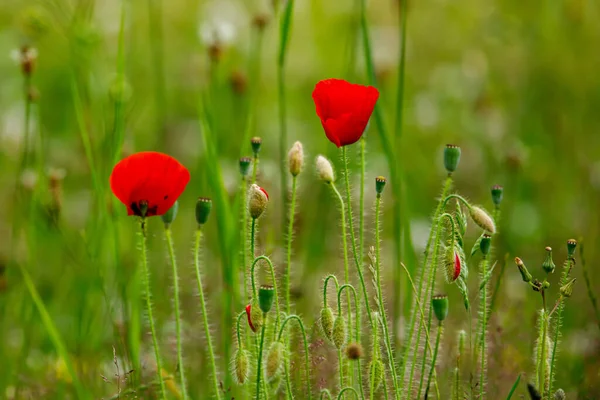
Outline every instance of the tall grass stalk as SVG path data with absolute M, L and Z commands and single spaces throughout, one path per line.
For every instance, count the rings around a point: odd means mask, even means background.
M 483 400 L 486 396 L 485 389 L 487 374 L 487 328 L 489 316 L 488 293 L 487 269 L 489 262 L 488 255 L 484 255 L 480 268 L 480 278 L 482 285 L 480 292 L 480 311 L 479 354 L 480 359 L 479 366 L 480 371 L 479 382 L 479 394 L 478 398 Z
M 309 350 L 307 337 L 304 325 L 301 318 L 296 315 L 288 315 L 284 320 L 279 331 L 278 340 L 281 341 L 284 330 L 287 323 L 293 320 L 297 322 L 299 326 L 301 331 L 304 350 L 305 356 L 304 365 L 306 377 L 306 391 L 307 399 L 311 400 L 312 396 L 310 385 L 310 371 Z M 288 394 L 291 395 L 291 393 Z
M 209 324 L 202 280 L 202 277 L 200 267 L 200 248 L 202 235 L 202 231 L 199 226 L 195 234 L 194 259 L 194 263 L 199 296 L 204 329 L 205 337 L 207 344 L 209 363 L 211 370 L 213 387 L 216 398 L 220 400 L 221 396 L 217 371 L 216 367 L 215 358 Z
M 164 40 L 164 31 L 162 18 L 164 14 L 162 4 L 162 0 L 147 0 L 148 9 L 149 35 L 151 43 L 151 53 L 154 78 L 155 99 L 156 125 L 158 127 L 161 147 L 165 148 L 166 136 L 166 132 L 167 96 L 165 87 L 166 81 L 166 77 L 164 65 L 165 61 Z
M 598 305 L 598 301 L 594 291 L 592 287 L 591 281 L 588 269 L 585 261 L 584 254 L 584 246 L 583 241 L 579 240 L 579 247 L 580 261 L 582 266 L 582 270 L 587 289 L 587 293 L 593 308 L 598 326 L 600 330 L 600 309 Z
M 284 288 L 286 299 L 286 313 L 291 314 L 290 284 L 291 264 L 292 243 L 293 239 L 293 231 L 295 215 L 296 196 L 297 186 L 297 177 L 292 175 L 292 189 L 291 202 L 289 210 L 288 223 L 287 239 L 286 260 L 287 261 L 285 273 L 285 284 Z
M 551 361 L 549 355 L 549 347 L 551 344 L 549 340 L 548 333 L 549 318 L 545 306 L 540 312 L 538 328 L 538 339 L 536 345 L 536 371 L 537 387 L 544 399 L 547 398 L 549 388 L 550 378 Z
M 366 158 L 366 140 L 363 136 L 360 141 L 360 180 L 359 215 L 359 260 L 363 261 L 364 259 L 364 212 L 365 180 Z
M 438 352 L 443 330 L 443 325 L 441 321 L 438 326 L 438 330 L 432 359 L 431 364 L 430 370 L 425 388 L 425 397 L 427 400 L 430 387 L 432 376 L 435 370 Z M 436 398 L 440 399 L 439 398 L 439 392 Z M 419 393 L 421 390 L 419 388 Z

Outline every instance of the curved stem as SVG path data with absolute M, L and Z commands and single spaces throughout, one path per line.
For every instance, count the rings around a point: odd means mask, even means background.
M 179 286 L 178 269 L 174 249 L 171 229 L 165 224 L 165 233 L 169 255 L 171 261 L 173 276 L 174 298 L 174 305 L 176 328 L 177 356 L 179 365 L 180 379 L 182 391 L 182 396 L 183 400 L 187 400 L 187 388 L 185 376 L 185 370 L 183 360 L 183 355 L 181 333 L 181 320 L 179 296 Z
M 289 220 L 287 240 L 287 267 L 285 273 L 285 287 L 284 287 L 286 298 L 286 310 L 287 314 L 291 314 L 290 287 L 291 257 L 292 248 L 293 230 L 295 213 L 296 191 L 297 181 L 297 177 L 293 175 L 292 180 L 292 193 L 290 209 L 289 216 Z
M 157 375 L 160 386 L 162 399 L 166 400 L 166 394 L 164 381 L 162 375 L 163 370 L 162 363 L 154 321 L 151 298 L 150 275 L 147 259 L 147 237 L 145 219 L 142 219 L 141 225 L 142 233 L 141 247 L 142 251 L 142 265 L 146 294 L 146 302 L 149 324 L 150 326 L 157 367 Z
M 200 268 L 200 248 L 202 233 L 200 226 L 196 231 L 195 239 L 194 256 L 195 270 L 198 288 L 202 316 L 208 351 L 210 367 L 213 378 L 213 385 L 216 397 L 220 400 L 221 397 L 217 372 L 216 368 L 215 357 L 212 344 L 212 340 L 210 332 L 206 307 Z
M 296 315 L 291 315 L 286 317 L 281 326 L 278 337 L 278 341 L 281 341 L 282 336 L 286 325 L 288 321 L 295 320 L 297 321 L 299 325 L 301 330 L 304 347 L 305 355 L 305 371 L 307 383 L 306 387 L 307 389 L 307 395 L 309 400 L 311 399 L 310 380 L 310 374 L 309 353 L 308 342 L 304 325 L 300 317 Z
M 256 396 L 256 400 L 260 400 L 260 393 L 261 377 L 262 373 L 261 369 L 262 365 L 262 355 L 264 343 L 265 330 L 266 322 L 261 329 L 261 335 L 259 349 L 259 353 L 257 361 L 257 373 Z M 263 313 L 263 319 L 265 322 L 267 317 L 266 313 Z
M 275 276 L 275 272 L 274 267 L 271 261 L 267 256 L 262 255 L 255 258 L 252 264 L 251 269 L 251 277 L 252 287 L 254 298 L 256 298 L 255 270 L 257 263 L 262 260 L 266 261 L 269 267 L 273 284 L 275 302 L 276 306 L 276 318 L 274 330 L 274 335 L 278 328 L 280 316 L 280 307 L 277 288 L 277 284 Z
M 333 400 L 332 399 L 331 395 L 328 389 L 322 389 L 320 393 L 320 400 L 324 400 L 324 396 L 326 395 L 329 400 Z
M 425 392 L 425 398 L 428 398 L 429 389 L 432 376 L 435 369 L 436 362 L 440 341 L 443 330 L 443 325 L 441 321 L 440 322 L 438 328 L 438 330 L 434 352 L 432 360 L 431 367 L 427 381 Z
M 355 308 L 357 315 L 355 319 L 355 339 L 356 343 L 360 344 L 360 331 L 358 311 L 359 305 L 357 298 L 356 290 L 354 288 L 351 284 L 343 284 L 338 290 L 338 316 L 341 316 L 341 296 L 344 289 L 351 290 L 352 296 L 354 300 Z M 362 394 L 363 391 L 362 377 L 362 373 L 359 363 L 358 375 L 358 379 L 359 387 Z M 348 302 L 348 313 L 351 314 L 350 308 L 350 304 Z
M 336 294 L 339 290 L 339 284 L 337 278 L 332 273 L 325 278 L 323 290 L 323 302 L 324 308 L 327 308 L 327 290 L 328 280 L 333 279 L 335 283 L 336 289 Z
M 343 389 L 342 389 L 338 395 L 337 399 L 339 400 L 344 398 L 343 394 L 348 391 L 353 393 L 354 394 L 356 399 L 359 399 L 359 395 L 355 389 L 351 387 L 347 387 Z
M 242 348 L 241 335 L 241 319 L 246 316 L 246 315 L 245 311 L 238 313 L 236 328 L 236 335 L 238 344 L 238 348 Z
M 471 209 L 471 206 L 469 202 L 461 196 L 457 194 L 454 193 L 447 196 L 445 198 L 443 202 L 443 206 L 444 208 L 451 199 L 456 199 L 461 202 L 469 209 Z

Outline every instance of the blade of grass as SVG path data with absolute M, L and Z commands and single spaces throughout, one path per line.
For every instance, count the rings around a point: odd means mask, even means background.
M 508 395 L 506 399 L 506 400 L 510 400 L 512 397 L 518 386 L 520 382 L 521 376 L 521 374 L 519 374 Z

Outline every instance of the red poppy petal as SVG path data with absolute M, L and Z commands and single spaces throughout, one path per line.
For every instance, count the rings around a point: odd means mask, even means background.
M 247 316 L 248 323 L 250 327 L 253 332 L 256 332 L 256 330 L 252 323 L 251 318 L 251 305 L 247 305 L 245 309 Z
M 460 274 L 461 270 L 461 260 L 458 254 L 459 253 L 455 253 L 455 263 L 454 261 L 455 266 L 454 270 L 453 281 L 457 279 Z

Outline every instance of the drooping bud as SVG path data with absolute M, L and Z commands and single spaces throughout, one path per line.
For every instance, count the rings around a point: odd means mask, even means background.
M 267 354 L 266 367 L 266 375 L 269 381 L 276 377 L 279 373 L 283 364 L 284 354 L 284 345 L 279 341 L 274 341 L 271 345 Z
M 446 250 L 445 258 L 445 262 L 446 278 L 448 283 L 454 282 L 459 276 L 461 272 L 462 262 L 458 253 L 453 246 L 449 246 Z
M 499 206 L 501 204 L 503 197 L 503 187 L 499 185 L 493 185 L 491 189 L 491 194 L 492 200 L 495 206 Z
M 330 340 L 332 340 L 333 329 L 334 323 L 334 316 L 333 311 L 330 307 L 326 307 L 321 310 L 320 317 L 320 322 L 322 330 L 325 336 Z
M 569 239 L 567 242 L 568 257 L 571 258 L 573 257 L 577 244 L 577 241 L 574 239 Z
M 288 163 L 290 174 L 293 176 L 297 176 L 301 171 L 303 166 L 304 160 L 303 145 L 298 141 L 296 141 L 291 148 L 288 154 Z
M 195 214 L 198 225 L 202 225 L 206 223 L 208 219 L 210 212 L 212 208 L 212 200 L 208 198 L 199 197 L 196 204 Z
M 363 357 L 363 349 L 360 343 L 350 343 L 346 348 L 346 355 L 349 360 L 357 360 Z
M 444 165 L 446 169 L 449 174 L 455 171 L 459 163 L 461 154 L 461 149 L 457 145 L 448 144 L 444 150 Z
M 239 167 L 241 175 L 244 177 L 248 176 L 250 170 L 251 160 L 249 157 L 241 157 L 239 161 Z
M 248 320 L 249 325 L 252 331 L 256 333 L 261 328 L 263 324 L 263 314 L 257 302 L 253 301 L 251 305 L 246 305 L 246 312 Z
M 480 243 L 480 247 L 481 253 L 485 256 L 487 256 L 489 252 L 491 245 L 491 236 L 488 234 L 484 234 L 481 238 Z
M 569 282 L 567 282 L 564 286 L 560 287 L 560 294 L 564 297 L 568 298 L 572 296 L 573 290 L 573 286 L 576 280 L 576 278 L 572 278 Z
M 176 218 L 179 206 L 179 202 L 177 200 L 173 205 L 166 213 L 161 216 L 161 218 L 167 229 L 174 220 Z
M 432 306 L 436 317 L 441 323 L 446 318 L 448 314 L 449 304 L 447 295 L 435 295 L 432 299 Z
M 274 299 L 274 290 L 273 286 L 264 285 L 259 288 L 258 296 L 259 300 L 259 306 L 263 313 L 268 313 L 272 307 Z
M 259 155 L 258 154 L 260 151 L 262 143 L 262 139 L 259 137 L 255 137 L 251 138 L 251 146 L 255 157 Z
M 542 265 L 543 270 L 547 273 L 553 273 L 555 269 L 555 265 L 552 258 L 552 248 L 548 246 L 548 247 L 545 248 L 546 252 L 546 257 Z
M 316 160 L 316 169 L 320 179 L 329 184 L 334 180 L 334 173 L 333 168 L 331 163 L 328 159 L 321 155 L 319 155 Z
M 338 316 L 335 320 L 333 328 L 332 336 L 332 340 L 337 349 L 341 349 L 345 345 L 347 337 L 346 321 L 343 316 Z
M 235 353 L 232 364 L 233 375 L 238 385 L 244 385 L 247 381 L 250 374 L 250 363 L 248 351 L 238 348 Z
M 383 363 L 380 359 L 376 359 L 371 362 L 369 369 L 369 374 L 370 384 L 374 391 L 378 390 L 381 385 L 383 381 L 384 368 Z
M 565 400 L 566 398 L 566 397 L 565 393 L 563 389 L 559 389 L 555 392 L 554 396 L 554 400 Z
M 250 304 L 245 307 L 245 310 L 247 317 L 248 324 L 252 331 L 255 332 L 256 332 L 256 328 L 252 322 L 251 313 L 251 308 L 252 306 Z
M 375 186 L 377 195 L 379 198 L 384 189 L 386 184 L 386 178 L 382 176 L 377 176 L 375 179 Z
M 531 282 L 532 280 L 532 275 L 531 275 L 521 259 L 519 257 L 515 257 L 515 262 L 522 276 L 523 281 L 526 282 Z
M 259 218 L 265 210 L 267 206 L 269 199 L 268 193 L 262 188 L 256 184 L 252 184 L 249 189 L 248 200 L 248 206 L 250 214 L 253 219 Z
M 480 207 L 476 206 L 471 206 L 469 209 L 470 215 L 472 220 L 480 227 L 491 234 L 494 234 L 496 230 L 494 221 L 491 217 L 485 210 Z

